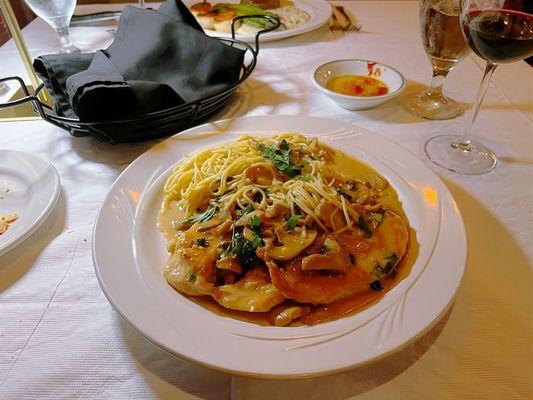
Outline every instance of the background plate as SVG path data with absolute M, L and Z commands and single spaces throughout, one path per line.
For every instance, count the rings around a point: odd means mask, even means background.
M 305 11 L 310 15 L 310 19 L 305 23 L 295 28 L 282 31 L 270 32 L 261 35 L 261 41 L 265 42 L 278 40 L 305 33 L 315 30 L 327 23 L 331 15 L 331 6 L 324 0 L 293 0 L 295 6 Z M 225 38 L 231 38 L 231 34 L 219 32 L 212 30 L 203 30 L 210 36 Z M 236 35 L 236 39 L 246 42 L 253 42 L 255 39 L 255 35 Z M 239 0 L 225 0 L 223 1 L 210 1 L 214 5 L 222 2 L 229 3 L 239 3 Z M 200 0 L 187 0 L 183 2 L 188 6 L 200 2 Z
M 115 182 L 96 219 L 93 242 L 93 257 L 97 276 L 107 298 L 123 318 L 149 340 L 171 353 L 213 368 L 235 374 L 276 378 L 316 376 L 345 370 L 377 359 L 410 343 L 433 326 L 451 303 L 462 278 L 466 260 L 466 237 L 461 217 L 451 196 L 439 178 L 421 161 L 404 149 L 381 136 L 351 124 L 321 118 L 276 116 L 243 118 L 206 124 L 186 131 L 157 145 L 132 163 Z M 317 136 L 326 143 L 366 162 L 387 178 L 397 191 L 420 245 L 419 255 L 410 275 L 373 306 L 353 316 L 311 327 L 263 327 L 217 315 L 192 302 L 172 289 L 165 281 L 161 271 L 167 257 L 164 241 L 155 226 L 155 219 L 162 200 L 161 188 L 173 165 L 185 155 L 203 148 L 230 141 L 242 134 L 257 135 L 270 135 L 284 131 L 300 132 L 308 136 Z
M 4 254 L 21 243 L 33 233 L 44 221 L 53 209 L 59 196 L 60 190 L 60 179 L 57 170 L 48 162 L 32 154 L 11 150 L 0 150 L 0 214 L 5 215 L 16 213 L 20 216 L 4 234 L 0 235 L 0 255 Z

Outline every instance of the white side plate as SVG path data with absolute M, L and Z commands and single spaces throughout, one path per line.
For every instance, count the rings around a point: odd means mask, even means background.
M 4 254 L 24 241 L 41 225 L 54 208 L 60 193 L 60 179 L 57 170 L 48 162 L 32 154 L 11 150 L 0 150 L 0 214 L 7 215 L 17 213 L 19 217 L 0 238 L 0 255 Z
M 273 116 L 244 118 L 206 124 L 186 131 L 157 145 L 132 163 L 115 182 L 96 219 L 93 242 L 93 258 L 97 276 L 104 292 L 120 315 L 146 338 L 171 353 L 213 368 L 234 374 L 275 378 L 316 376 L 341 371 L 373 361 L 401 348 L 422 335 L 435 324 L 452 302 L 463 275 L 466 259 L 466 237 L 461 217 L 452 197 L 442 182 L 424 163 L 400 146 L 379 135 L 351 124 L 321 118 Z M 162 200 L 161 188 L 173 165 L 186 154 L 218 144 L 232 141 L 240 135 L 270 135 L 284 131 L 299 132 L 309 136 L 317 136 L 326 143 L 366 162 L 389 180 L 398 193 L 419 243 L 419 254 L 410 274 L 373 306 L 353 316 L 315 326 L 289 327 L 265 327 L 216 315 L 178 293 L 167 284 L 162 275 L 162 268 L 167 259 L 166 244 L 156 227 L 156 216 Z

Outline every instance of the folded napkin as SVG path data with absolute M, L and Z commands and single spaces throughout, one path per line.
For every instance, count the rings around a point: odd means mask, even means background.
M 39 56 L 34 62 L 34 68 L 55 100 L 55 111 L 58 116 L 77 117 L 82 121 L 100 121 L 130 118 L 197 100 L 233 84 L 238 81 L 244 56 L 243 50 L 226 45 L 220 41 L 205 34 L 185 5 L 179 0 L 168 0 L 156 11 L 126 6 L 121 16 L 115 40 L 108 49 L 88 54 L 60 54 Z

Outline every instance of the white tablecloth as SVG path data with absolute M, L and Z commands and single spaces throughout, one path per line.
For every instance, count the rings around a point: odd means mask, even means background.
M 40 121 L 0 123 L 0 148 L 24 150 L 49 159 L 61 173 L 62 193 L 53 215 L 23 244 L 0 259 L 0 399 L 72 399 L 76 398 L 115 399 L 324 399 L 447 399 L 466 398 L 493 399 L 526 399 L 532 397 L 532 302 L 531 295 L 533 174 L 532 71 L 524 62 L 499 68 L 486 96 L 475 130 L 495 151 L 501 162 L 491 174 L 476 177 L 453 175 L 435 167 L 454 196 L 465 220 L 469 243 L 467 271 L 454 307 L 430 333 L 414 344 L 377 364 L 339 375 L 303 381 L 270 381 L 236 378 L 191 364 L 169 355 L 144 340 L 121 321 L 101 292 L 94 274 L 91 257 L 91 228 L 97 211 L 109 187 L 122 170 L 153 143 L 111 146 L 87 139 L 75 139 L 59 129 Z M 310 34 L 262 46 L 257 69 L 218 118 L 248 115 L 315 115 L 349 121 L 391 138 L 423 159 L 423 143 L 434 134 L 460 130 L 462 118 L 449 121 L 425 121 L 412 116 L 402 109 L 403 96 L 369 111 L 351 112 L 337 108 L 313 88 L 310 78 L 313 69 L 329 60 L 347 57 L 376 59 L 401 69 L 408 81 L 407 93 L 420 89 L 430 78 L 430 67 L 419 39 L 417 3 L 412 1 L 358 1 L 345 3 L 363 25 L 363 32 L 336 37 L 325 27 Z M 446 91 L 469 109 L 481 77 L 482 63 L 471 55 L 450 74 Z M 33 57 L 56 47 L 53 31 L 38 19 L 23 30 Z M 73 28 L 72 35 L 75 43 L 86 49 L 104 48 L 112 39 L 105 28 Z M 0 48 L 0 77 L 24 73 L 12 41 Z

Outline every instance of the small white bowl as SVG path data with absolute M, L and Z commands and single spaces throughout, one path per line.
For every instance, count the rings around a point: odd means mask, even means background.
M 313 82 L 317 88 L 336 103 L 340 107 L 350 110 L 362 110 L 371 108 L 399 95 L 405 86 L 405 80 L 402 74 L 390 66 L 375 61 L 355 59 L 347 59 L 345 60 L 338 60 L 329 62 L 317 68 L 313 76 Z M 347 95 L 337 93 L 326 88 L 327 83 L 333 78 L 345 75 L 362 75 L 374 77 L 386 84 L 389 90 L 386 95 L 368 97 Z

